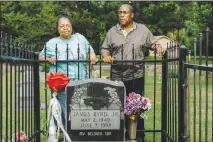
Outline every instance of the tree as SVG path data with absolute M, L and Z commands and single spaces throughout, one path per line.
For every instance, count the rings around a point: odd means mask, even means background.
M 38 51 L 42 49 L 45 42 L 55 36 L 56 28 L 56 20 L 62 15 L 68 16 L 71 20 L 73 25 L 74 31 L 83 34 L 89 41 L 97 53 L 105 37 L 108 30 L 117 23 L 118 16 L 117 12 L 120 5 L 124 3 L 128 3 L 132 5 L 135 11 L 135 21 L 143 23 L 152 31 L 154 35 L 166 35 L 178 41 L 184 41 L 187 47 L 192 47 L 193 38 L 199 35 L 199 32 L 203 31 L 208 26 L 213 28 L 212 23 L 213 4 L 210 2 L 179 2 L 169 1 L 165 2 L 155 1 L 157 2 L 149 1 L 129 1 L 131 2 L 107 1 L 58 1 L 38 2 L 12 1 L 10 2 L 1 2 L 1 14 L 0 19 L 2 22 L 2 27 L 4 31 L 15 36 L 17 42 L 26 43 L 30 42 L 34 50 Z

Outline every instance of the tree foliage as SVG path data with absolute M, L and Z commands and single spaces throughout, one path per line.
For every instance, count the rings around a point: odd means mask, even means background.
M 95 49 L 97 52 L 103 41 L 108 30 L 117 23 L 117 12 L 120 5 L 124 3 L 129 3 L 134 7 L 135 13 L 135 21 L 141 22 L 147 25 L 153 33 L 155 35 L 166 35 L 174 39 L 184 42 L 188 48 L 190 47 L 194 38 L 208 26 L 212 29 L 213 25 L 212 21 L 213 5 L 211 2 L 201 2 L 191 1 L 187 2 L 171 1 L 162 2 L 158 1 L 154 2 L 150 1 L 132 1 L 128 2 L 116 1 L 43 1 L 33 2 L 27 1 L 13 1 L 9 2 L 1 2 L 1 14 L 0 18 L 2 27 L 4 31 L 15 36 L 17 42 L 26 43 L 31 43 L 33 46 L 35 51 L 40 51 L 46 41 L 55 36 L 56 28 L 56 21 L 62 14 L 70 17 L 75 32 L 78 32 L 84 35 Z

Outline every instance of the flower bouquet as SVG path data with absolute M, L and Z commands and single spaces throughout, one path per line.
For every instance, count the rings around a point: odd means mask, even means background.
M 48 76 L 46 80 L 46 82 L 50 89 L 54 91 L 54 92 L 52 95 L 53 98 L 50 101 L 50 103 L 48 111 L 48 142 L 58 142 L 59 132 L 60 128 L 61 129 L 64 135 L 64 139 L 65 139 L 69 142 L 71 142 L 71 140 L 69 136 L 65 130 L 62 122 L 61 113 L 61 107 L 59 102 L 56 97 L 58 92 L 63 91 L 64 91 L 65 87 L 69 82 L 71 80 L 64 74 L 56 72 L 58 73 L 55 73 L 51 72 Z M 54 117 L 56 121 L 58 129 L 56 129 L 54 122 Z M 57 133 L 57 138 L 56 135 L 56 130 L 58 130 Z
M 15 133 L 17 134 L 13 134 L 13 138 L 11 142 L 27 142 L 28 140 L 26 135 L 23 131 L 21 131 L 19 132 Z M 16 139 L 16 140 L 15 141 L 15 139 Z
M 124 107 L 124 114 L 125 114 L 131 118 L 129 119 L 135 120 L 138 115 L 142 118 L 146 118 L 146 116 L 144 112 L 150 110 L 151 108 L 151 104 L 149 99 L 145 97 L 140 95 L 141 94 L 135 94 L 137 93 L 133 92 L 129 94 L 126 99 L 126 103 Z
M 133 92 L 129 94 L 126 99 L 126 103 L 124 107 L 124 114 L 128 116 L 129 116 L 129 137 L 130 139 L 134 139 L 136 138 L 137 122 L 138 116 L 139 116 L 144 119 L 145 117 L 146 119 L 145 111 L 149 111 L 151 108 L 151 104 L 149 99 L 145 97 L 140 95 L 141 94 L 135 94 L 137 93 Z

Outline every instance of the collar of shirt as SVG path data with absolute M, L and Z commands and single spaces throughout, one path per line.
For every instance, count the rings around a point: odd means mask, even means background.
M 126 37 L 128 33 L 136 29 L 136 24 L 137 23 L 133 22 L 133 28 L 128 32 L 122 29 L 119 23 L 117 25 L 117 29 L 118 31 L 122 31 L 122 32 L 124 35 Z
M 118 22 L 117 24 L 116 27 L 117 25 L 117 30 L 123 30 Z M 133 22 L 133 29 L 134 31 L 137 27 L 135 22 Z

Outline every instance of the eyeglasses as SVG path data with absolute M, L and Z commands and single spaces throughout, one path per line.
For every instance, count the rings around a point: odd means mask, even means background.
M 67 25 L 59 25 L 58 27 L 61 29 L 67 28 L 71 28 L 71 25 L 69 24 L 65 24 Z

